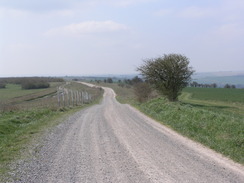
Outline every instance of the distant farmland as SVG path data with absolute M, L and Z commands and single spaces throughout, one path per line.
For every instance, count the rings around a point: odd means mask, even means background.
M 237 88 L 244 88 L 244 75 L 239 75 L 237 76 L 209 76 L 198 78 L 194 78 L 193 76 L 194 81 L 199 82 L 197 83 L 208 84 L 215 83 L 219 86 L 217 87 L 222 87 L 226 84 L 229 84 L 236 85 Z
M 191 97 L 195 99 L 203 100 L 222 101 L 229 102 L 233 102 L 244 103 L 244 89 L 235 89 L 217 88 L 196 88 L 190 87 L 184 89 L 183 92 L 186 92 L 191 93 Z

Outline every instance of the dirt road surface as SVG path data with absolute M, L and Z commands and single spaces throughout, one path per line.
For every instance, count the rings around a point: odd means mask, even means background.
M 206 148 L 201 145 L 179 135 L 173 131 L 154 121 L 128 105 L 122 105 L 115 100 L 115 94 L 113 90 L 105 87 L 104 99 L 102 103 L 91 107 L 81 111 L 72 116 L 66 121 L 55 128 L 43 141 L 38 147 L 38 153 L 30 160 L 19 163 L 14 182 L 53 183 L 104 183 L 132 183 L 136 182 L 141 183 L 160 182 L 212 182 L 216 183 L 233 182 L 239 183 L 244 182 L 244 170 L 242 165 L 237 164 Z

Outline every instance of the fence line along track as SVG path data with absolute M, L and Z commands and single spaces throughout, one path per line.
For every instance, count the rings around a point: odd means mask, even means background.
M 59 86 L 58 88 L 57 86 L 57 96 L 58 106 L 61 107 L 77 106 L 78 105 L 87 104 L 91 102 L 92 100 L 92 95 L 90 94 L 86 91 L 78 90 L 68 89 L 63 86 Z
M 15 97 L 6 101 L 0 101 L 0 112 L 4 112 L 11 111 L 27 109 L 48 107 L 55 108 L 70 107 L 82 105 L 91 103 L 96 97 L 96 95 L 93 96 L 91 93 L 82 88 L 78 89 L 68 88 L 68 87 L 70 83 L 68 81 L 67 83 L 57 87 L 53 88 L 53 90 L 48 92 L 45 91 L 41 93 L 21 96 Z

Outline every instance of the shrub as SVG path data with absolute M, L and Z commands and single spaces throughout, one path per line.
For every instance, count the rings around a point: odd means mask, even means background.
M 2 83 L 0 83 L 0 90 L 2 88 L 6 88 L 6 84 Z
M 125 84 L 124 83 L 118 83 L 118 86 L 123 87 L 121 88 L 125 87 Z
M 223 87 L 226 88 L 231 88 L 231 85 L 229 84 L 227 84 Z
M 141 73 L 144 77 L 144 79 L 151 83 L 154 88 L 164 95 L 171 101 L 177 101 L 180 94 L 183 88 L 185 88 L 188 84 L 194 71 L 193 71 L 192 67 L 189 66 L 189 59 L 186 57 L 182 55 L 178 54 L 169 54 L 153 59 L 148 59 L 143 62 L 145 63 L 136 69 L 141 72 Z
M 149 84 L 145 82 L 140 82 L 134 85 L 134 91 L 138 101 L 141 102 L 147 101 L 152 91 L 152 90 Z
M 41 82 L 26 81 L 27 82 L 23 82 L 21 85 L 22 89 L 34 89 L 49 88 L 50 86 L 50 84 L 49 83 L 40 81 Z
M 108 78 L 107 81 L 107 83 L 113 83 L 113 82 L 112 78 Z

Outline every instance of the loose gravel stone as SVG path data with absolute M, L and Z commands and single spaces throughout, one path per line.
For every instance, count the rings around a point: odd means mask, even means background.
M 161 182 L 232 182 L 244 182 L 244 171 L 243 166 L 236 163 L 182 136 L 149 118 L 130 106 L 119 104 L 115 99 L 115 95 L 112 89 L 105 88 L 104 99 L 102 103 L 80 111 L 70 117 L 65 121 L 47 133 L 34 148 L 31 153 L 31 158 L 18 162 L 15 166 L 13 178 L 10 182 L 23 183 L 46 183 L 50 182 L 57 183 L 86 183 L 110 183 L 117 183 L 136 182 L 140 183 Z

